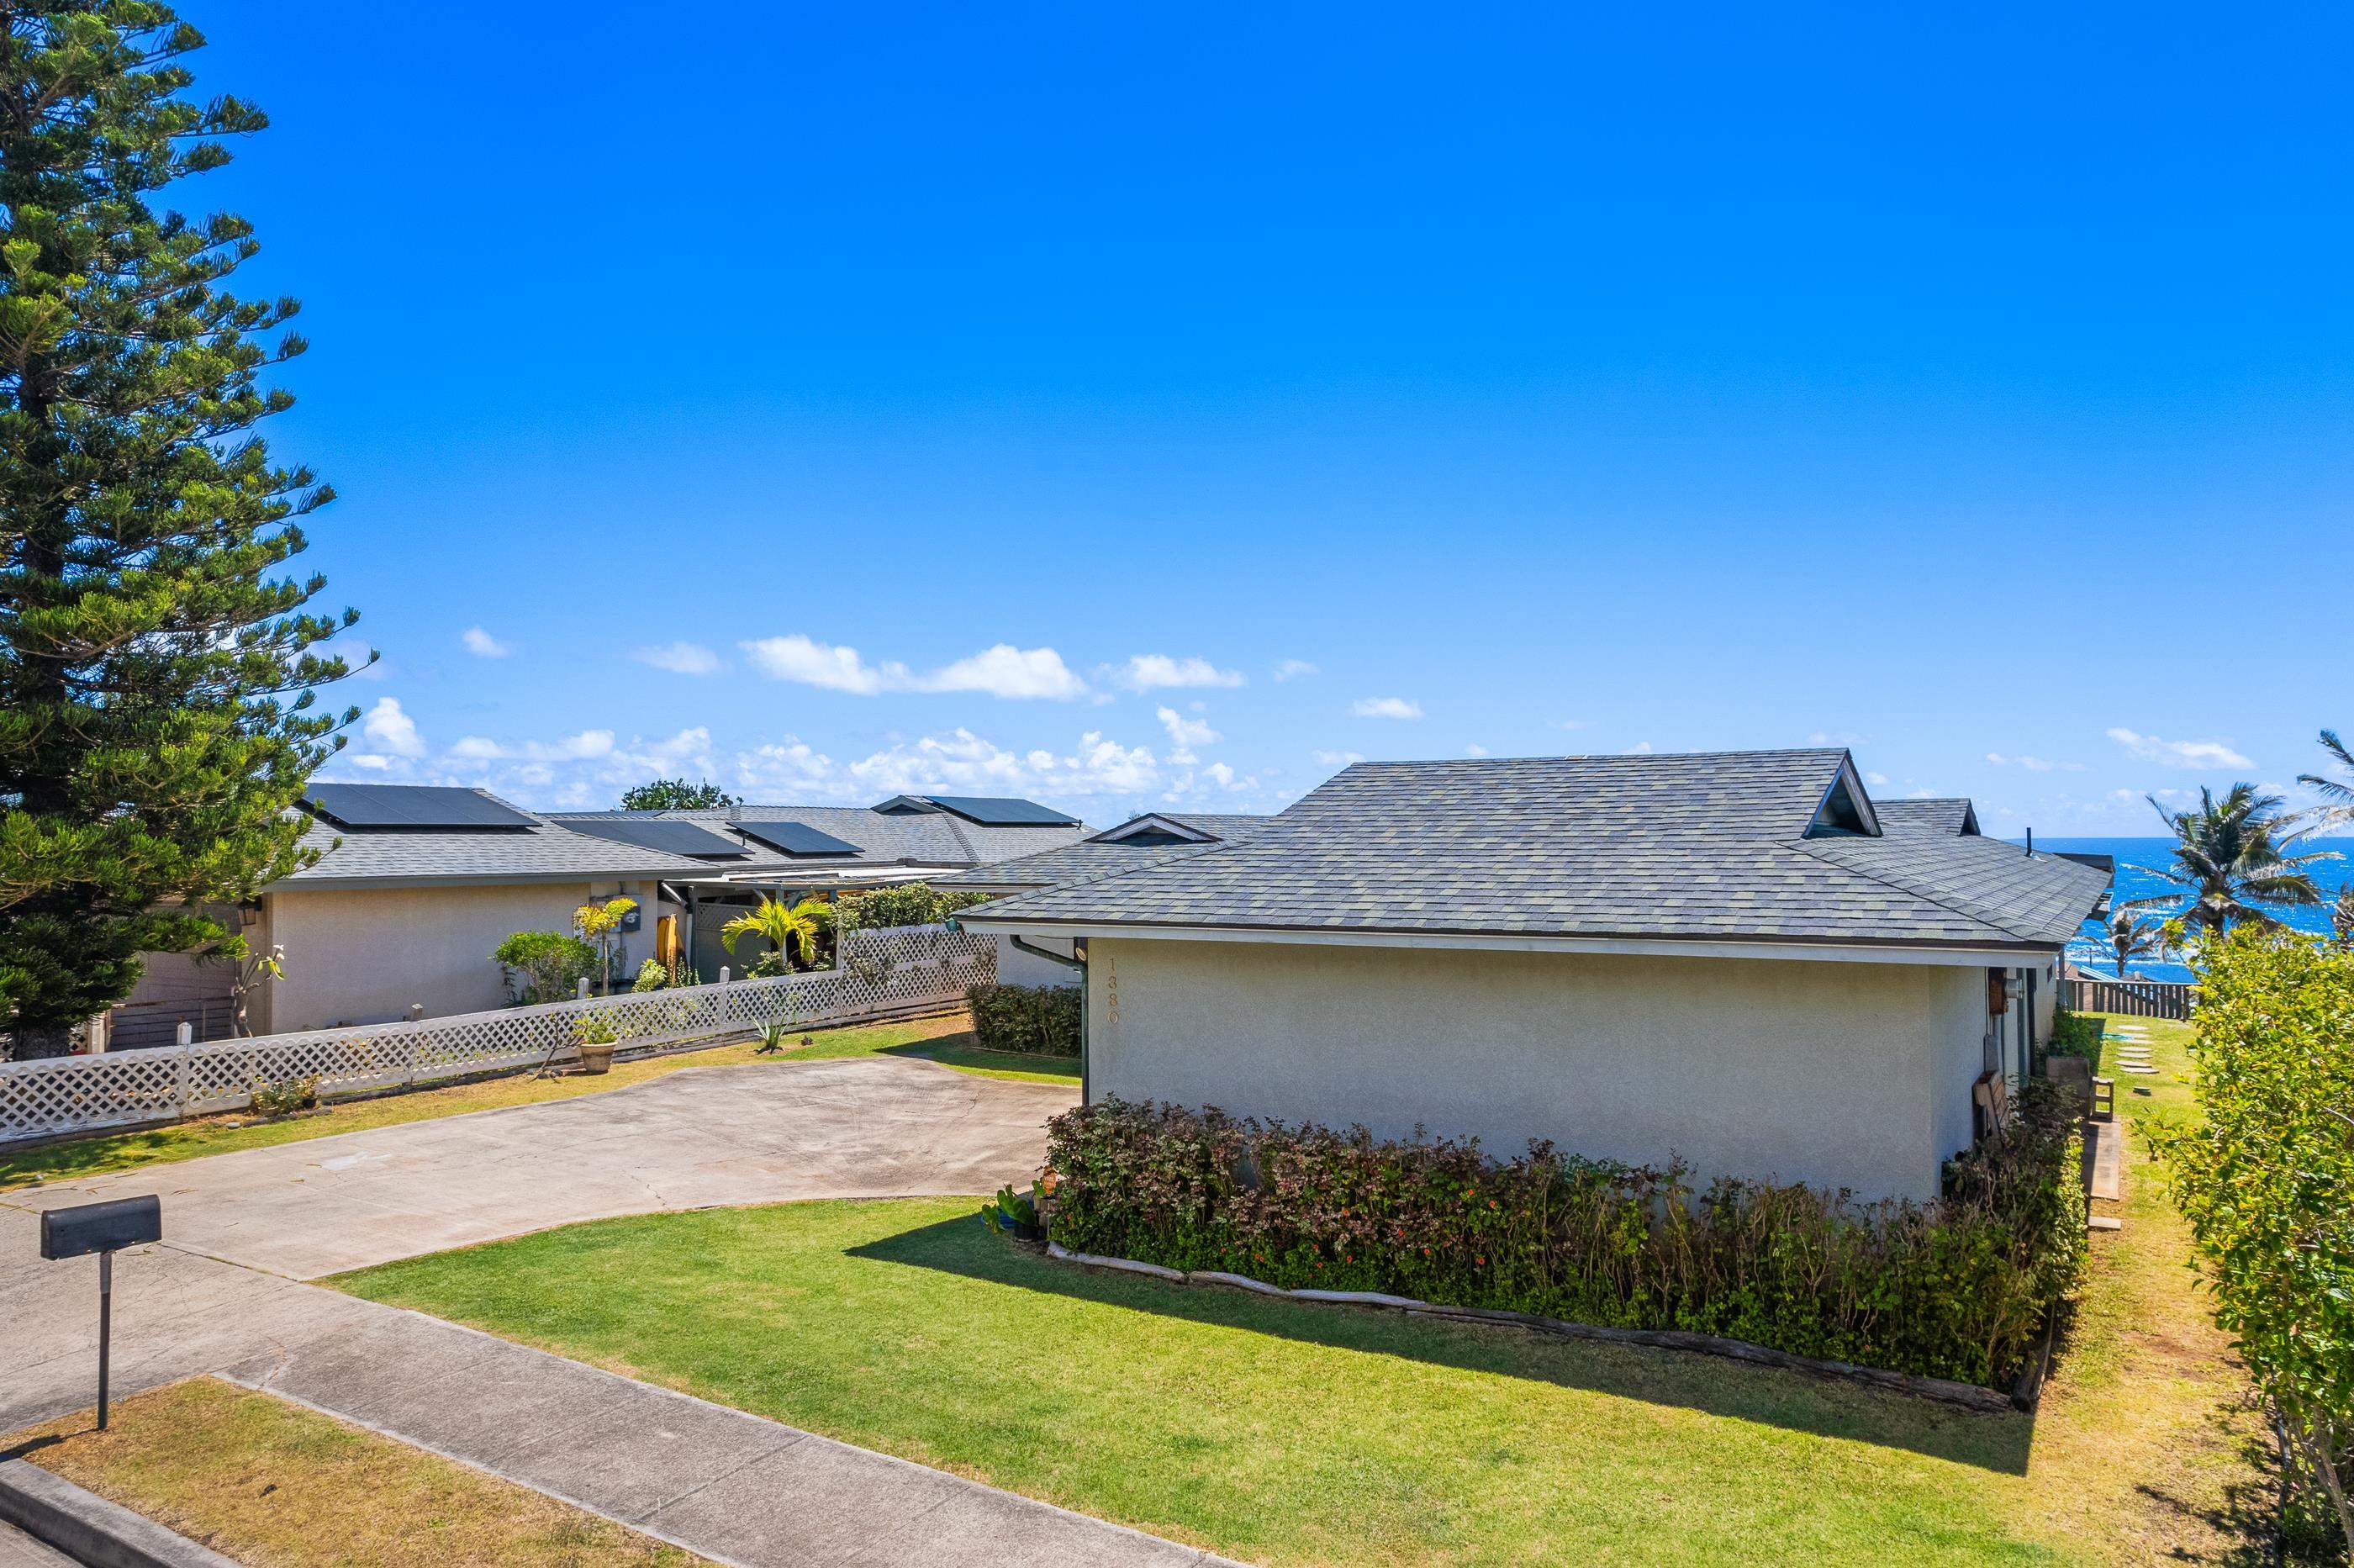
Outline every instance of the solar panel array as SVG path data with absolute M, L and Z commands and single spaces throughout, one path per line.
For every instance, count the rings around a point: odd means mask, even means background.
M 337 826 L 351 829 L 519 830 L 535 827 L 535 820 L 469 788 L 315 782 L 307 787 L 305 800 L 313 810 Z
M 562 824 L 573 832 L 650 850 L 698 859 L 744 858 L 749 853 L 742 844 L 686 821 L 606 818 L 567 818 Z
M 928 796 L 923 798 L 948 811 L 982 825 L 1002 826 L 1043 825 L 1066 826 L 1075 824 L 1078 820 L 1028 800 L 1014 798 L 992 798 L 949 796 Z
M 862 853 L 860 847 L 798 822 L 784 821 L 738 821 L 731 824 L 740 833 L 781 853 L 797 856 L 855 855 Z

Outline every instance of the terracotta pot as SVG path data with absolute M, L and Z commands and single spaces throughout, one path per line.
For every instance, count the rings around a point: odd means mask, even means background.
M 591 1075 L 601 1075 L 610 1072 L 615 1049 L 615 1043 L 584 1044 L 578 1046 L 579 1062 L 582 1072 Z

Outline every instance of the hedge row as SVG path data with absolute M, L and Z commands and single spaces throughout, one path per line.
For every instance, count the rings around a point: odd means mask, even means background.
M 1237 1272 L 1280 1287 L 1380 1291 L 1444 1304 L 1513 1310 L 1605 1326 L 1704 1332 L 1801 1355 L 2004 1387 L 2031 1356 L 2043 1323 L 2079 1275 L 2086 1248 L 2080 1134 L 2066 1103 L 2035 1083 L 2020 1097 L 2013 1128 L 1950 1163 L 1939 1202 L 1865 1204 L 1804 1187 L 1719 1180 L 1697 1188 L 1681 1163 L 1663 1171 L 1582 1159 L 1538 1142 L 1520 1159 L 1495 1163 L 1472 1142 L 1380 1141 L 1368 1133 L 1238 1119 L 1219 1112 L 1109 1100 L 1060 1116 L 1050 1124 L 1051 1236 L 1067 1248 L 1185 1268 Z
M 984 1050 L 1070 1057 L 1080 1054 L 1083 993 L 1079 987 L 1039 987 L 991 983 L 970 986 L 966 994 L 979 1044 Z
M 2199 1005 L 2192 1018 L 2199 1118 L 2146 1118 L 2143 1126 L 2170 1166 L 2177 1201 L 2190 1223 L 2217 1315 L 2275 1415 L 2289 1455 L 2284 1510 L 2290 1543 L 2302 1555 L 2354 1557 L 2354 946 L 2327 944 L 2249 924 L 2200 947 Z

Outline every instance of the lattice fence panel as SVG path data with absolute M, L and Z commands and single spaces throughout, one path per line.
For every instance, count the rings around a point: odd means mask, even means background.
M 249 1105 L 254 1085 L 316 1076 L 326 1097 L 525 1065 L 571 1052 L 580 1020 L 595 1015 L 613 1026 L 622 1056 L 650 1054 L 676 1044 L 779 1023 L 789 1027 L 848 1022 L 959 1000 L 968 986 L 994 980 L 996 948 L 992 938 L 932 926 L 853 932 L 842 942 L 838 967 L 830 970 L 373 1026 L 362 1026 L 89 1056 L 0 1065 L 0 1142 L 232 1109 Z

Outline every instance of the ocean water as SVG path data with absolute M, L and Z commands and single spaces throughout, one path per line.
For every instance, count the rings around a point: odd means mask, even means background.
M 2084 839 L 2037 839 L 2037 849 L 2111 855 L 2116 863 L 2112 906 L 2168 890 L 2166 884 L 2142 868 L 2171 865 L 2171 840 L 2154 838 Z M 2327 901 L 2334 901 L 2340 888 L 2354 879 L 2354 838 L 2302 840 L 2296 853 L 2334 852 L 2343 858 L 2324 862 L 2312 869 L 2313 879 Z M 2115 959 L 2102 939 L 2102 926 L 2089 920 L 2068 949 L 2069 959 L 2088 973 L 2113 975 Z M 2323 906 L 2271 911 L 2286 925 L 2308 932 L 2326 933 L 2331 929 L 2327 902 Z M 2136 961 L 2129 967 L 2132 977 L 2186 981 L 2193 977 L 2185 964 Z M 2176 906 L 2140 912 L 2163 920 Z

